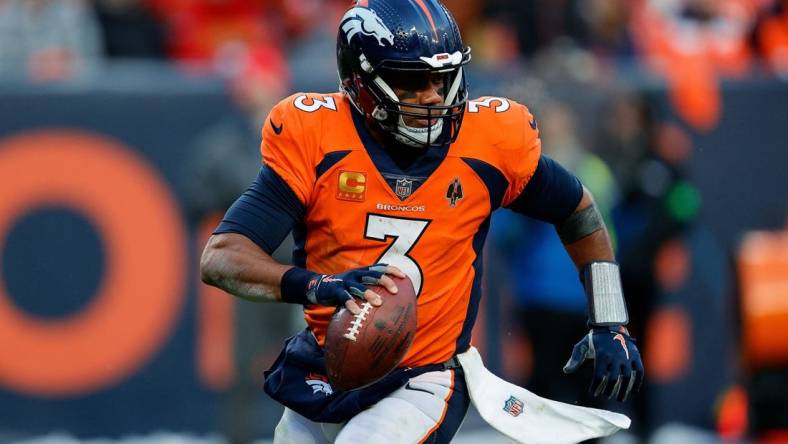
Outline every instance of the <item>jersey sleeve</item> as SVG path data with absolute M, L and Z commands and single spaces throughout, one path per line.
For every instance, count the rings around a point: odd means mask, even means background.
M 512 143 L 500 151 L 501 157 L 500 161 L 509 184 L 501 203 L 504 207 L 508 206 L 519 196 L 530 180 L 536 170 L 541 154 L 541 142 L 535 118 L 524 105 L 515 104 L 513 111 L 521 114 L 505 124 L 504 130 L 512 136 Z
M 264 164 L 271 169 L 290 187 L 294 194 L 303 205 L 307 205 L 310 198 L 315 178 L 315 137 L 307 131 L 310 125 L 303 121 L 303 112 L 295 109 L 292 95 L 275 106 L 263 124 L 262 133 L 261 152 Z
M 252 184 L 232 205 L 213 234 L 234 233 L 243 235 L 251 240 L 267 253 L 272 254 L 295 225 L 303 219 L 305 208 L 298 200 L 288 185 L 270 168 L 262 166 L 256 179 Z
M 520 194 L 508 207 L 514 211 L 539 220 L 557 225 L 563 223 L 575 210 L 583 196 L 583 188 L 578 178 L 549 157 L 542 155 L 533 176 Z

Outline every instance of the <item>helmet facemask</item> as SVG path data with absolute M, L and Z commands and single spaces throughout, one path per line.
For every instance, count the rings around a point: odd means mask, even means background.
M 470 57 L 469 53 L 458 66 L 438 69 L 422 66 L 402 67 L 383 67 L 376 69 L 366 68 L 372 72 L 353 73 L 351 82 L 343 82 L 341 87 L 349 96 L 356 109 L 365 116 L 371 126 L 403 145 L 420 148 L 444 146 L 453 142 L 457 137 L 462 120 L 467 99 L 467 84 L 463 67 Z M 437 76 L 441 80 L 436 90 L 442 100 L 440 104 L 426 105 L 405 102 L 407 99 L 396 94 L 396 89 L 406 92 L 420 90 Z M 417 120 L 428 121 L 415 124 Z
M 385 132 L 392 135 L 396 141 L 408 146 L 419 147 L 440 146 L 453 142 L 457 135 L 467 97 L 463 68 L 459 67 L 441 70 L 404 71 L 400 70 L 388 70 L 373 78 L 370 89 L 378 100 L 371 116 L 377 125 Z M 422 90 L 428 87 L 434 88 L 441 99 L 441 103 L 428 105 L 408 102 L 409 93 Z

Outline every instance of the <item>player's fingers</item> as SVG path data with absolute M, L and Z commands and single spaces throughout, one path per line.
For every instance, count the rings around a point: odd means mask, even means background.
M 389 277 L 384 275 L 380 277 L 377 283 L 382 286 L 388 291 L 393 294 L 395 294 L 399 291 L 394 281 Z
M 349 286 L 348 287 L 348 291 L 351 296 L 360 299 L 364 299 L 365 297 L 365 293 L 366 289 L 365 288 L 361 288 L 351 285 Z
M 622 394 L 619 399 L 620 402 L 625 402 L 628 398 L 634 387 L 637 379 L 635 374 L 631 374 L 630 378 L 628 379 L 627 384 L 625 388 L 622 392 Z
M 348 284 L 348 290 L 353 297 L 363 301 L 368 301 L 374 306 L 379 306 L 382 302 L 382 298 L 376 293 L 368 289 L 360 284 Z
M 385 272 L 387 274 L 393 275 L 393 276 L 401 278 L 405 278 L 406 276 L 404 272 L 403 272 L 398 268 L 392 265 L 388 265 Z
M 347 300 L 344 305 L 352 314 L 357 315 L 361 312 L 360 308 L 352 298 L 348 300 Z
M 610 383 L 604 393 L 607 399 L 612 399 L 617 396 L 621 387 L 622 381 L 622 377 L 621 370 L 619 366 L 613 366 L 608 376 Z
M 644 378 L 644 370 L 641 362 L 642 361 L 638 360 L 633 363 L 633 379 L 635 379 L 634 386 L 635 392 L 639 392 L 642 386 Z
M 340 303 L 346 307 L 349 311 L 355 315 L 359 314 L 361 311 L 358 305 L 355 301 L 354 296 L 350 293 L 354 291 L 354 288 L 350 288 L 349 291 L 344 289 L 338 297 Z
M 603 391 L 608 382 L 612 385 L 615 381 L 609 378 L 611 370 L 610 371 L 611 363 L 609 357 L 602 355 L 597 355 L 595 358 L 592 385 L 591 390 L 594 397 L 599 396 Z
M 386 269 L 386 265 L 373 265 L 364 269 L 358 270 L 358 275 L 360 282 L 366 285 L 377 285 L 379 280 L 384 274 Z
M 378 285 L 380 278 L 381 277 L 368 275 L 366 276 L 362 276 L 361 279 L 362 284 L 367 285 Z
M 622 377 L 619 375 L 612 387 L 608 392 L 607 399 L 610 400 L 614 398 L 615 396 L 617 399 L 622 383 Z
M 388 266 L 387 264 L 383 263 L 378 263 L 371 266 L 367 267 L 367 270 L 377 273 L 381 274 L 386 273 Z
M 366 290 L 364 293 L 364 299 L 370 303 L 374 306 L 380 306 L 382 303 L 382 297 L 376 293 L 371 290 Z
M 622 368 L 622 386 L 617 399 L 620 402 L 624 402 L 628 397 L 634 385 L 635 379 L 632 371 L 631 366 L 627 365 Z
M 573 349 L 572 353 L 569 359 L 563 368 L 564 373 L 568 374 L 576 371 L 579 366 L 583 363 L 587 354 L 588 347 L 585 341 L 581 341 L 581 342 L 575 345 Z
M 599 396 L 605 388 L 609 379 L 606 373 L 601 379 L 595 378 L 592 382 L 591 390 L 594 397 Z

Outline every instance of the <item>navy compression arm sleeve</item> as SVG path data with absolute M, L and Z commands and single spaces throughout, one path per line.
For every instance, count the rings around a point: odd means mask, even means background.
M 561 224 L 572 214 L 582 198 L 583 192 L 582 184 L 576 177 L 551 158 L 542 155 L 533 176 L 520 194 L 508 207 L 514 211 L 536 219 L 556 225 Z
M 254 182 L 230 207 L 214 234 L 229 233 L 237 233 L 248 237 L 270 255 L 281 243 L 296 223 L 302 220 L 305 212 L 305 208 L 282 178 L 269 168 L 263 165 Z

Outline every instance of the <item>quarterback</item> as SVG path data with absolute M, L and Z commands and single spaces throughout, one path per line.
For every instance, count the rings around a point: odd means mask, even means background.
M 327 94 L 297 93 L 281 101 L 265 120 L 262 131 L 262 168 L 249 189 L 232 205 L 206 246 L 200 263 L 203 280 L 243 299 L 303 304 L 307 328 L 288 340 L 282 353 L 265 375 L 265 392 L 286 407 L 275 433 L 275 443 L 363 442 L 448 443 L 460 426 L 472 400 L 479 409 L 514 418 L 531 415 L 525 395 L 510 395 L 499 402 L 478 388 L 485 368 L 472 364 L 471 332 L 481 297 L 482 251 L 492 211 L 502 207 L 553 224 L 577 268 L 589 301 L 589 332 L 575 347 L 563 371 L 572 372 L 588 359 L 594 362 L 593 394 L 624 401 L 642 382 L 643 370 L 638 350 L 624 327 L 628 318 L 617 266 L 603 222 L 589 193 L 575 177 L 542 153 L 537 122 L 525 106 L 503 97 L 469 98 L 464 67 L 472 58 L 449 11 L 436 0 L 358 0 L 340 21 L 337 39 L 337 61 L 341 91 Z M 358 302 L 386 303 L 365 285 L 379 284 L 396 293 L 393 275 L 411 278 L 417 294 L 417 330 L 412 346 L 398 368 L 368 387 L 341 393 L 328 385 L 322 348 L 331 315 L 339 306 L 358 313 Z M 291 230 L 294 236 L 293 266 L 279 264 L 269 256 Z M 517 440 L 534 440 L 533 430 L 491 419 L 492 425 Z M 561 437 L 561 430 L 546 430 L 544 434 Z

